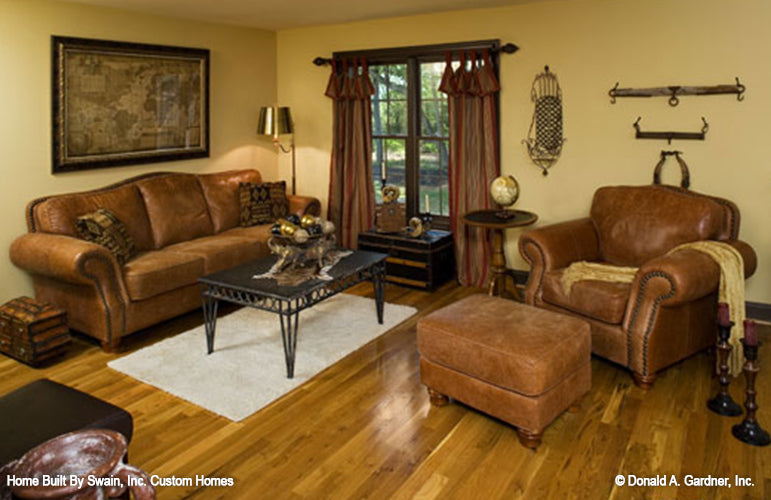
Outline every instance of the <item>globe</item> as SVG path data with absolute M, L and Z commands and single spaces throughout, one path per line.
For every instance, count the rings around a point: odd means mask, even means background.
M 519 196 L 519 186 L 515 178 L 510 175 L 504 175 L 498 177 L 492 181 L 490 188 L 490 193 L 493 200 L 499 205 L 503 207 L 508 207 L 514 204 L 517 200 Z

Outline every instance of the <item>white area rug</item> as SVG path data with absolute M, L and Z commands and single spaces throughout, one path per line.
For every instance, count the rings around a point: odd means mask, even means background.
M 110 367 L 232 420 L 239 421 L 279 398 L 326 368 L 413 315 L 416 308 L 385 303 L 384 325 L 378 325 L 374 300 L 342 293 L 299 313 L 299 324 L 294 379 L 287 379 L 285 360 L 278 315 L 245 307 L 217 320 L 214 352 L 207 356 L 204 326 L 198 327 L 108 363 Z

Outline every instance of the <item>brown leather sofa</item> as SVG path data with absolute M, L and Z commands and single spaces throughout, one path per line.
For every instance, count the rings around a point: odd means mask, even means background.
M 39 198 L 29 203 L 26 214 L 28 231 L 13 242 L 10 253 L 13 263 L 32 274 L 36 298 L 66 308 L 69 327 L 98 339 L 106 350 L 117 349 L 122 338 L 134 332 L 199 307 L 202 303 L 197 278 L 268 254 L 267 242 L 270 232 L 270 224 L 240 228 L 238 186 L 240 182 L 262 182 L 257 170 L 235 170 L 210 174 L 157 173 L 136 177 L 97 190 Z M 108 208 L 124 223 L 139 252 L 136 256 L 121 266 L 112 253 L 103 246 L 77 238 L 75 222 L 78 216 L 92 212 L 98 208 Z M 289 212 L 320 214 L 320 204 L 316 198 L 289 195 Z
M 529 304 L 576 316 L 589 322 L 591 326 L 593 353 L 629 368 L 638 386 L 649 388 L 660 370 L 714 344 L 719 267 L 708 255 L 694 250 L 683 250 L 667 254 L 681 243 L 704 240 L 724 241 L 735 247 L 744 256 L 745 278 L 753 274 L 757 264 L 755 251 L 746 243 L 738 240 L 740 217 L 738 208 L 730 201 L 668 186 L 602 187 L 594 195 L 589 217 L 535 229 L 525 233 L 519 239 L 520 253 L 532 267 L 524 299 Z M 567 295 L 561 287 L 562 272 L 572 263 L 580 260 L 640 268 L 631 284 L 586 280 L 575 283 Z

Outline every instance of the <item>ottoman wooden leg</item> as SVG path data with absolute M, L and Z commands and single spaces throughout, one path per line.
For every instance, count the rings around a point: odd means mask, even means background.
M 449 404 L 449 397 L 436 391 L 432 388 L 428 388 L 428 392 L 430 399 L 431 404 L 438 406 L 444 406 Z
M 525 447 L 535 450 L 541 444 L 542 432 L 532 432 L 526 429 L 518 428 L 517 432 L 520 443 Z
M 568 408 L 568 412 L 573 413 L 578 413 L 580 410 L 583 397 L 578 399 Z
M 632 374 L 635 385 L 642 389 L 647 391 L 647 390 L 651 389 L 656 377 L 655 374 L 645 375 L 640 373 L 634 372 Z

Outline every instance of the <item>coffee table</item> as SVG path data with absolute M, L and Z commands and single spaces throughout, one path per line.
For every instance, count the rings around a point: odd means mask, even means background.
M 253 279 L 253 275 L 259 275 L 268 271 L 276 261 L 276 256 L 267 257 L 199 278 L 202 289 L 203 310 L 208 354 L 213 353 L 218 304 L 221 300 L 278 314 L 280 319 L 281 332 L 288 378 L 293 378 L 299 318 L 299 312 L 341 292 L 363 281 L 369 280 L 373 281 L 377 317 L 379 324 L 383 322 L 385 261 L 387 254 L 364 251 L 355 251 L 335 264 L 328 273 L 332 280 L 312 279 L 294 286 L 281 286 L 272 278 Z

